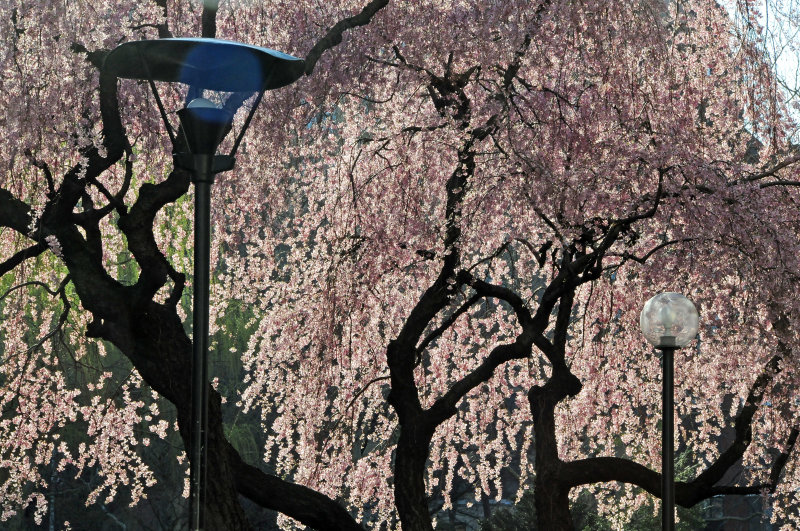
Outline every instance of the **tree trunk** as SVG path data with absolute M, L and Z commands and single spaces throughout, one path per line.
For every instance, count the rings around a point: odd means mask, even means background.
M 563 486 L 561 479 L 563 462 L 559 459 L 555 430 L 554 408 L 557 402 L 552 391 L 557 386 L 552 379 L 544 388 L 536 386 L 530 390 L 528 397 L 534 422 L 535 444 L 535 470 L 534 495 L 538 529 L 550 531 L 572 531 L 574 526 L 569 509 L 569 487 Z
M 140 375 L 153 389 L 176 405 L 180 434 L 187 449 L 190 438 L 190 369 L 191 342 L 184 332 L 183 325 L 173 310 L 156 303 L 151 303 L 142 308 L 129 308 L 131 318 L 122 326 L 117 326 L 113 323 L 105 323 L 103 336 L 117 345 L 133 363 Z M 209 388 L 208 465 L 205 528 L 230 531 L 249 530 L 250 526 L 238 499 L 238 493 L 223 431 L 220 396 Z M 189 513 L 187 499 L 186 517 L 188 521 Z
M 423 433 L 421 429 L 412 422 L 402 428 L 396 451 L 394 484 L 396 506 L 400 518 L 403 531 L 433 531 L 432 522 L 425 490 L 425 473 L 430 441 L 430 437 Z
M 562 487 L 557 483 L 552 483 L 546 479 L 539 479 L 538 474 L 535 482 L 534 495 L 537 518 L 537 528 L 541 530 L 556 531 L 574 531 L 574 526 L 569 509 L 569 490 Z

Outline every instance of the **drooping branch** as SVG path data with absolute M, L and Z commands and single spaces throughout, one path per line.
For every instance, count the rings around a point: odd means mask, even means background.
M 55 291 L 45 284 L 37 281 L 28 282 L 15 286 L 7 291 L 0 298 L 0 302 L 12 292 L 27 286 L 37 285 L 42 287 L 53 296 L 58 296 L 62 303 L 62 310 L 54 327 L 44 335 L 28 346 L 23 355 L 35 350 L 42 346 L 49 339 L 62 332 L 72 306 L 66 294 L 66 286 L 71 280 L 68 274 L 59 284 Z M 9 360 L 7 355 L 4 360 Z
M 48 293 L 53 296 L 58 295 L 58 290 L 62 288 L 60 286 L 54 290 L 48 285 L 42 282 L 38 281 L 29 281 L 13 286 L 4 292 L 0 297 L 0 301 L 1 301 L 17 290 L 32 286 L 37 286 L 42 288 Z

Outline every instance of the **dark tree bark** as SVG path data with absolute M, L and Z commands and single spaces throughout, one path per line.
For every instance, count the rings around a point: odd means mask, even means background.
M 395 453 L 394 485 L 398 515 L 405 531 L 433 531 L 424 486 L 430 443 L 437 427 L 457 413 L 460 399 L 490 378 L 503 363 L 532 356 L 534 348 L 550 362 L 552 376 L 527 394 L 535 433 L 535 499 L 540 529 L 572 530 L 568 496 L 571 488 L 595 482 L 624 481 L 641 487 L 656 496 L 660 495 L 660 475 L 635 462 L 614 458 L 592 458 L 566 463 L 559 459 L 554 412 L 559 403 L 581 391 L 581 384 L 567 367 L 565 347 L 576 288 L 601 276 L 606 252 L 634 222 L 654 215 L 661 199 L 661 185 L 654 197 L 642 196 L 643 211 L 609 223 L 598 236 L 593 227 L 563 248 L 553 276 L 533 312 L 514 290 L 477 279 L 460 264 L 459 247 L 461 210 L 466 190 L 475 174 L 477 152 L 504 125 L 502 112 L 473 124 L 467 86 L 479 67 L 455 73 L 449 61 L 442 76 L 409 63 L 396 48 L 397 67 L 411 70 L 425 77 L 430 100 L 443 119 L 452 120 L 464 139 L 447 186 L 444 240 L 445 255 L 437 279 L 423 294 L 386 352 L 392 387 L 388 399 L 398 418 L 400 434 Z M 0 264 L 0 275 L 46 249 L 48 236 L 56 236 L 62 248 L 64 262 L 83 306 L 93 317 L 86 334 L 112 342 L 131 362 L 145 381 L 176 407 L 181 437 L 189 445 L 191 343 L 175 310 L 184 288 L 184 276 L 174 269 L 157 247 L 152 228 L 157 212 L 189 191 L 189 175 L 177 169 L 159 184 L 142 184 L 137 200 L 130 206 L 122 204 L 130 183 L 130 145 L 124 132 L 117 104 L 116 81 L 101 74 L 99 94 L 107 155 L 102 156 L 92 147 L 82 151 L 86 164 L 70 170 L 57 191 L 51 175 L 47 206 L 33 234 L 29 234 L 32 209 L 0 188 L 0 225 L 31 237 L 33 244 Z M 210 463 L 208 529 L 249 529 L 237 496 L 244 495 L 263 507 L 279 511 L 314 529 L 362 530 L 341 504 L 317 492 L 291 483 L 247 464 L 224 437 L 220 396 L 210 388 L 208 450 Z M 476 368 L 457 381 L 427 409 L 423 409 L 413 375 L 427 346 L 461 314 L 485 297 L 504 301 L 514 310 L 520 331 L 513 341 L 496 346 Z M 694 481 L 676 485 L 677 502 L 687 507 L 716 494 L 745 494 L 775 487 L 798 436 L 798 429 L 790 432 L 788 449 L 775 460 L 769 484 L 744 487 L 718 486 L 721 477 L 740 459 L 750 443 L 753 417 L 769 381 L 779 371 L 782 354 L 777 355 L 754 385 L 736 421 L 736 440 Z M 142 272 L 134 286 L 124 286 L 109 275 L 102 262 L 99 222 L 113 210 L 118 214 L 118 226 Z M 345 31 L 368 24 L 389 0 L 372 0 L 358 13 L 335 24 L 306 55 L 305 72 L 310 75 L 323 54 L 341 42 Z M 125 182 L 105 207 L 94 208 L 86 191 L 98 175 L 123 159 L 129 164 Z M 511 104 L 510 90 L 531 40 L 527 35 L 509 65 L 495 65 L 499 76 L 494 97 L 503 107 Z M 216 1 L 203 10 L 201 21 L 204 36 L 216 34 Z M 99 69 L 105 53 L 89 53 L 77 43 L 73 48 Z M 459 301 L 460 305 L 445 324 L 432 330 L 435 317 Z M 173 290 L 165 303 L 154 302 L 154 295 L 167 285 Z M 551 242 L 537 251 L 541 266 Z M 534 16 L 543 14 L 550 2 L 540 2 Z M 171 35 L 164 23 L 157 28 L 160 36 Z M 471 292 L 458 301 L 459 290 Z M 164 11 L 168 3 L 157 0 Z

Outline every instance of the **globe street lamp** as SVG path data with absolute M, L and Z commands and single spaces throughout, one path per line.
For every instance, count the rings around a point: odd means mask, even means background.
M 662 352 L 663 377 L 662 382 L 662 531 L 674 531 L 674 525 L 674 396 L 673 384 L 674 376 L 674 351 L 685 346 L 698 334 L 699 318 L 696 308 L 690 300 L 678 293 L 668 292 L 656 295 L 646 302 L 640 316 L 640 327 L 647 340 Z
M 207 439 L 208 379 L 207 373 L 210 233 L 210 189 L 215 174 L 232 169 L 235 161 L 234 156 L 264 92 L 290 84 L 302 76 L 304 65 L 302 60 L 273 50 L 224 40 L 199 38 L 179 38 L 124 42 L 108 54 L 103 65 L 104 71 L 119 78 L 147 80 L 152 90 L 167 131 L 173 144 L 174 165 L 190 171 L 195 189 L 194 234 L 193 345 L 191 380 L 190 497 L 191 530 L 204 529 Z M 188 86 L 185 107 L 177 111 L 180 123 L 178 135 L 175 134 L 155 85 L 155 81 L 181 83 Z M 235 110 L 255 93 L 255 99 L 228 155 L 217 154 L 218 147 L 232 128 Z M 215 93 L 218 100 L 225 98 L 225 103 L 219 105 L 204 97 L 206 92 Z

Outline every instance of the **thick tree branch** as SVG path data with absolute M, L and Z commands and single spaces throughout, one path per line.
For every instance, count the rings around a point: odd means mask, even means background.
M 240 493 L 263 507 L 277 511 L 290 516 L 305 525 L 321 531 L 363 531 L 363 529 L 342 506 L 324 495 L 304 486 L 291 483 L 274 476 L 262 472 L 257 468 L 245 463 L 236 451 L 228 444 L 227 446 L 236 481 L 236 488 Z
M 172 38 L 173 36 L 171 32 L 167 23 L 167 17 L 168 13 L 167 2 L 166 0 L 154 0 L 154 3 L 163 10 L 164 22 L 156 25 L 158 32 L 158 38 Z
M 626 459 L 613 457 L 595 457 L 561 464 L 560 474 L 563 479 L 563 484 L 570 488 L 592 483 L 616 481 L 636 485 L 656 497 L 661 497 L 661 475 L 642 465 Z M 747 486 L 720 486 L 708 485 L 695 480 L 691 482 L 675 482 L 676 503 L 685 507 L 691 507 L 703 500 L 718 495 L 746 495 L 759 494 L 765 489 L 770 489 L 771 485 L 758 484 Z
M 40 242 L 18 252 L 0 264 L 0 276 L 5 274 L 24 261 L 30 258 L 41 255 L 48 248 L 47 244 L 43 242 Z
M 32 253 L 46 250 L 45 236 L 55 236 L 62 248 L 65 262 L 80 300 L 94 318 L 87 330 L 87 335 L 111 340 L 130 360 L 151 387 L 176 405 L 181 432 L 185 441 L 188 435 L 190 394 L 187 365 L 192 344 L 174 310 L 184 284 L 183 277 L 172 268 L 154 242 L 153 221 L 158 211 L 187 192 L 190 180 L 185 172 L 175 170 L 163 183 L 143 185 L 130 212 L 122 202 L 132 174 L 129 158 L 123 187 L 114 196 L 96 178 L 131 150 L 120 119 L 117 97 L 117 80 L 100 71 L 100 105 L 103 124 L 103 143 L 108 155 L 104 157 L 92 145 L 82 149 L 83 165 L 73 167 L 65 176 L 59 189 L 52 192 L 35 235 L 37 244 L 3 262 L 8 269 Z M 344 509 L 334 501 L 309 489 L 264 474 L 245 464 L 224 438 L 218 395 L 212 393 L 212 405 L 209 412 L 209 461 L 215 462 L 220 477 L 209 483 L 210 495 L 215 501 L 214 520 L 209 525 L 215 528 L 243 528 L 242 513 L 237 501 L 236 489 L 264 506 L 273 508 L 317 529 L 361 529 Z M 130 249 L 141 268 L 139 280 L 133 288 L 123 286 L 108 275 L 102 264 L 102 253 L 98 252 L 97 221 L 115 209 L 120 214 L 119 227 L 125 234 Z M 32 219 L 30 208 L 7 191 L 0 189 L 0 226 L 7 227 L 29 236 Z M 165 282 L 168 275 L 177 284 L 166 305 L 154 303 L 151 297 Z M 94 209 L 86 185 L 94 185 L 109 201 L 108 205 Z M 101 67 L 105 52 L 89 53 L 77 43 L 72 50 L 84 54 L 92 66 Z M 77 214 L 73 211 L 81 199 L 85 211 Z M 59 324 L 63 324 L 69 304 L 67 300 Z M 83 225 L 86 237 L 75 226 L 76 221 Z
M 0 187 L 0 227 L 8 227 L 25 236 L 29 236 L 29 229 L 32 219 L 30 206 L 15 197 L 8 191 Z
M 533 320 L 530 311 L 520 296 L 512 290 L 504 286 L 494 285 L 475 278 L 470 272 L 464 271 L 460 271 L 457 276 L 459 284 L 470 285 L 480 296 L 496 298 L 507 302 L 513 309 L 523 329 L 527 329 L 533 325 Z
M 794 427 L 791 431 L 785 448 L 774 461 L 770 475 L 770 491 L 774 493 L 786 464 L 796 444 L 800 430 Z
M 642 465 L 626 459 L 613 457 L 595 457 L 561 464 L 560 472 L 564 485 L 571 488 L 581 485 L 602 482 L 618 481 L 638 486 L 652 495 L 657 497 L 661 497 L 661 475 Z M 768 485 L 736 486 L 716 486 L 703 484 L 695 480 L 689 483 L 680 481 L 675 483 L 676 504 L 686 507 L 690 507 L 703 500 L 713 496 L 726 494 L 737 495 L 759 494 Z
M 554 369 L 566 369 L 565 358 L 565 352 L 571 318 L 572 314 L 575 290 L 571 289 L 566 291 L 559 301 L 559 306 L 554 329 L 553 340 L 553 349 L 559 356 L 558 363 L 553 363 Z
M 217 29 L 216 22 L 216 17 L 220 0 L 203 0 L 203 8 L 201 18 L 201 35 L 205 38 L 215 38 Z
M 24 154 L 32 165 L 42 170 L 48 187 L 48 197 L 52 197 L 55 193 L 55 183 L 49 166 L 46 162 L 36 159 L 30 149 L 25 149 Z
M 180 282 L 174 270 L 158 247 L 153 232 L 153 224 L 156 216 L 160 209 L 187 193 L 190 182 L 188 173 L 182 170 L 176 169 L 162 182 L 155 184 L 146 183 L 141 186 L 137 200 L 126 215 L 119 218 L 118 224 L 121 230 L 126 236 L 128 247 L 141 268 L 141 272 L 135 286 L 137 297 L 142 302 L 150 299 L 166 282 L 168 277 L 172 277 L 176 284 Z
M 489 380 L 499 366 L 513 359 L 524 359 L 530 356 L 533 343 L 532 335 L 524 330 L 513 343 L 499 345 L 495 347 L 483 362 L 475 369 L 453 384 L 443 396 L 436 400 L 434 404 L 429 408 L 426 420 L 433 426 L 437 426 L 457 413 L 457 404 L 466 394 L 479 385 Z
M 483 297 L 479 295 L 474 295 L 466 301 L 455 311 L 451 315 L 444 319 L 440 326 L 427 335 L 423 341 L 417 346 L 417 359 L 430 343 L 442 335 L 458 318 L 460 316 L 467 311 Z
M 738 184 L 742 182 L 746 183 L 759 181 L 768 177 L 778 177 L 778 172 L 788 167 L 800 162 L 800 154 L 796 153 L 784 160 L 764 169 L 759 173 L 751 175 L 741 180 L 730 183 L 731 185 Z M 765 183 L 765 186 L 773 186 L 780 183 L 776 182 L 774 183 Z

